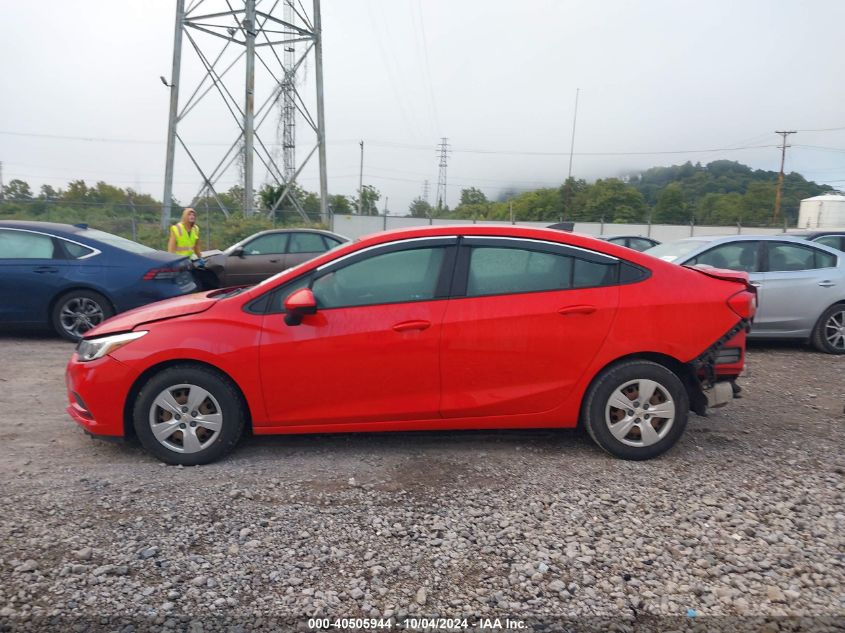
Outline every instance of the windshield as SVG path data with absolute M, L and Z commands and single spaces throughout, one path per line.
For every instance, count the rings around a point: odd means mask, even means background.
M 645 253 L 669 262 L 673 262 L 682 258 L 686 255 L 700 248 L 709 242 L 698 240 L 679 240 L 672 242 L 666 242 L 646 250 Z
M 125 238 L 98 230 L 94 229 L 84 229 L 78 233 L 79 236 L 101 242 L 122 250 L 138 254 L 144 254 L 156 252 L 156 250 Z

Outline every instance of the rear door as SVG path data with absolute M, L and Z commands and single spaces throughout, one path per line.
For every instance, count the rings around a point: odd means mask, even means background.
M 807 245 L 785 242 L 765 241 L 764 271 L 760 276 L 760 305 L 754 324 L 753 333 L 784 336 L 807 336 L 823 310 L 843 296 L 841 273 L 836 267 L 837 257 L 823 250 Z
M 536 413 L 552 409 L 563 401 L 596 354 L 607 335 L 617 309 L 618 297 L 616 278 L 619 260 L 606 255 L 553 243 L 527 239 L 472 237 L 463 239 L 453 286 L 453 298 L 449 303 L 443 322 L 441 415 L 447 418 Z
M 0 228 L 0 321 L 12 323 L 46 323 L 49 318 L 50 301 L 60 292 L 73 263 L 66 259 L 57 239 L 44 233 L 20 229 Z

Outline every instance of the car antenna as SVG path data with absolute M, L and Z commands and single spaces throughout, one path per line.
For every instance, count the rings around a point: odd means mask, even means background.
M 72 225 L 74 226 L 81 229 L 88 229 L 88 224 L 86 223 L 79 223 Z

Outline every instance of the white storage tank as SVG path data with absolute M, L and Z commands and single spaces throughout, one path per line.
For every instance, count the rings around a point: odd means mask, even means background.
M 838 193 L 830 193 L 801 200 L 797 228 L 801 229 L 828 228 L 845 226 L 845 195 Z

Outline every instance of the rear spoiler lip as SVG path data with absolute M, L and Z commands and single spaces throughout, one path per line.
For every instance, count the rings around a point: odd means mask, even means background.
M 743 271 L 737 271 L 712 267 L 700 264 L 694 265 L 683 265 L 684 268 L 695 271 L 713 278 L 728 281 L 734 281 L 739 283 L 743 283 L 748 287 L 750 279 L 748 272 Z

